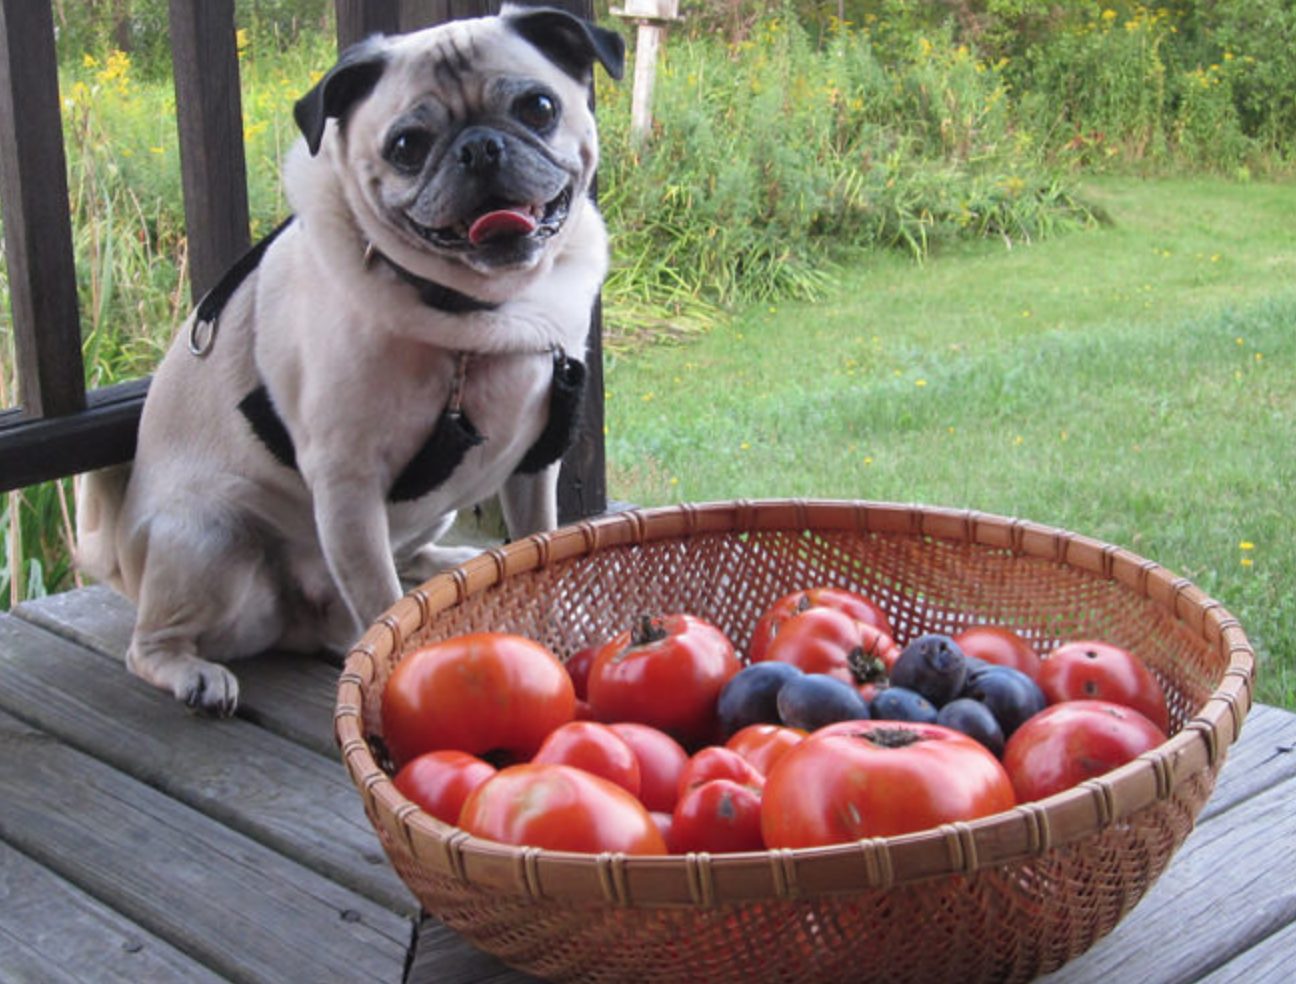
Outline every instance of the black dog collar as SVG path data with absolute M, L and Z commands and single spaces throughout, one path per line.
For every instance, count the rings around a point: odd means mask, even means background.
M 370 243 L 366 248 L 363 262 L 367 268 L 379 258 L 390 267 L 401 280 L 414 287 L 424 305 L 446 313 L 457 314 L 497 310 L 499 304 L 483 301 L 443 285 L 419 276 L 401 266 Z

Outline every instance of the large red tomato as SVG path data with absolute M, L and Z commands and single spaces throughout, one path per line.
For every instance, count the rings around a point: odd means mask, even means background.
M 1162 685 L 1137 656 L 1115 645 L 1093 640 L 1083 640 L 1064 644 L 1055 649 L 1042 663 L 1038 683 L 1050 703 L 1081 699 L 1104 700 L 1131 707 L 1141 713 L 1164 732 L 1169 731 L 1169 713 Z
M 764 848 L 761 830 L 761 793 L 749 786 L 727 779 L 714 779 L 691 789 L 681 797 L 673 813 L 669 840 L 672 853 L 758 851 Z
M 622 787 L 572 766 L 557 764 L 525 764 L 507 767 L 478 787 L 468 798 L 461 812 L 459 826 L 473 835 L 508 844 L 532 846 L 552 850 L 597 853 L 607 851 L 631 854 L 665 854 L 666 845 L 659 827 L 641 803 Z
M 901 652 L 891 636 L 876 627 L 830 607 L 812 607 L 783 621 L 779 630 L 764 649 L 761 660 L 787 662 L 808 673 L 823 673 L 855 686 L 885 680 Z
M 531 760 L 534 764 L 559 763 L 574 766 L 613 782 L 639 798 L 641 787 L 641 771 L 635 751 L 620 735 L 606 725 L 597 722 L 577 720 L 561 725 L 549 734 Z
M 689 759 L 688 753 L 674 738 L 654 727 L 635 722 L 618 722 L 608 726 L 632 748 L 639 763 L 641 780 L 639 798 L 649 810 L 668 813 L 673 809 L 678 797 L 679 779 Z
M 1166 740 L 1166 735 L 1153 723 L 1132 708 L 1106 701 L 1072 700 L 1056 704 L 1028 719 L 1008 740 L 1003 757 L 1004 764 L 1020 802 L 1043 798 L 1110 771 L 1157 747 Z
M 638 625 L 617 635 L 601 648 L 591 667 L 588 684 L 588 698 L 595 715 L 602 721 L 637 721 L 662 729 L 686 744 L 707 742 L 715 732 L 715 703 L 726 682 L 742 668 L 731 643 L 719 629 L 700 619 L 686 614 L 672 614 L 654 618 L 644 617 Z
M 455 749 L 480 754 L 498 749 L 521 758 L 529 758 L 553 729 L 574 718 L 575 697 L 570 677 L 558 659 L 541 644 L 516 635 L 486 632 L 467 635 L 427 645 L 406 655 L 388 679 L 383 694 L 382 708 L 383 738 L 397 766 L 428 750 Z
M 408 762 L 395 776 L 393 782 L 399 791 L 429 814 L 453 826 L 457 823 L 463 803 L 474 789 L 496 773 L 495 767 L 471 754 L 456 750 L 440 750 L 423 754 Z
M 796 848 L 847 842 L 869 837 L 900 835 L 956 821 L 964 821 L 1010 809 L 1016 803 L 1010 779 L 994 756 L 976 741 L 956 731 L 936 725 L 882 721 L 852 721 L 830 725 L 815 732 L 781 758 L 769 774 L 763 796 L 762 833 L 768 848 Z
M 748 646 L 748 658 L 753 663 L 767 658 L 764 650 L 778 633 L 786 620 L 811 608 L 824 607 L 841 611 L 855 619 L 873 627 L 894 638 L 895 633 L 883 609 L 864 595 L 844 589 L 829 587 L 817 587 L 794 592 L 780 598 L 771 605 L 758 620 Z
M 1014 631 L 1002 626 L 985 624 L 969 627 L 953 637 L 954 641 L 967 656 L 978 658 L 988 663 L 1009 667 L 1024 673 L 1033 680 L 1038 680 L 1040 668 L 1040 659 L 1031 644 Z

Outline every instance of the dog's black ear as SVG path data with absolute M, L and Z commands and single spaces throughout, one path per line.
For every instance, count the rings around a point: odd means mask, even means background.
M 311 154 L 315 155 L 319 150 L 327 120 L 332 117 L 341 120 L 353 105 L 368 95 L 377 83 L 386 66 L 386 58 L 380 38 L 375 37 L 348 47 L 341 55 L 338 61 L 313 88 L 294 104 L 294 118 L 305 138 Z
M 537 48 L 568 74 L 582 82 L 588 81 L 595 61 L 599 62 L 613 79 L 621 79 L 624 73 L 625 43 L 620 34 L 598 26 L 559 9 L 543 7 L 529 8 L 507 5 L 501 14 L 509 27 Z

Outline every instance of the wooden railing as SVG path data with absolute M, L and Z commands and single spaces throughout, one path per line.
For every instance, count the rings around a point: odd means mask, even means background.
M 136 380 L 87 392 L 85 384 L 51 4 L 37 0 L 0 0 L 0 188 L 18 377 L 18 407 L 0 408 L 0 492 L 129 460 L 149 380 Z M 248 203 L 233 0 L 170 0 L 169 13 L 192 297 L 199 298 L 250 245 Z M 589 391 L 583 431 L 564 461 L 560 486 L 560 512 L 565 521 L 601 512 L 606 508 L 600 320 L 597 306 L 592 314 Z M 500 4 L 491 0 L 335 0 L 339 48 L 375 33 L 399 33 L 455 18 L 494 13 Z M 592 0 L 545 0 L 545 4 L 592 17 Z

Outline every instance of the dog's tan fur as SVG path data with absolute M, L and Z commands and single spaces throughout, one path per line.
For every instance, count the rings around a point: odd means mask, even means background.
M 86 476 L 78 501 L 79 564 L 137 601 L 138 616 L 126 659 L 131 671 L 194 706 L 229 714 L 237 703 L 238 681 L 222 662 L 272 648 L 342 648 L 401 594 L 401 578 L 418 581 L 465 558 L 465 551 L 435 544 L 458 510 L 498 492 L 510 533 L 516 537 L 556 525 L 556 465 L 530 476 L 513 471 L 546 423 L 553 348 L 583 359 L 591 307 L 607 267 L 606 230 L 586 195 L 597 161 L 597 141 L 584 82 L 569 75 L 499 18 L 482 18 L 379 42 L 385 65 L 375 86 L 339 123 L 330 119 L 317 155 L 298 145 L 285 161 L 284 182 L 295 217 L 226 306 L 208 354 L 192 355 L 186 322 L 154 378 L 144 412 L 134 464 Z M 502 267 L 432 247 L 402 225 L 401 214 L 418 190 L 407 176 L 394 175 L 381 156 L 385 132 L 410 106 L 429 105 L 451 122 L 481 114 L 500 78 L 538 80 L 561 100 L 562 116 L 544 151 L 574 176 L 574 193 L 562 229 L 523 262 Z M 485 438 L 443 484 L 414 502 L 389 503 L 385 493 L 447 404 L 459 353 L 469 353 L 463 409 Z M 241 397 L 264 383 L 293 441 L 298 471 L 273 459 L 235 407 Z M 410 272 L 500 307 L 455 315 L 432 309 L 385 262 L 365 263 L 369 243 Z M 435 68 L 447 56 L 456 59 L 452 85 Z

